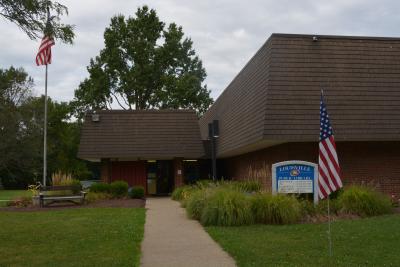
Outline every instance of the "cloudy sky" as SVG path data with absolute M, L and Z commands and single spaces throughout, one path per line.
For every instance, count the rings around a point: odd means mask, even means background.
M 394 0 L 371 1 L 367 0 L 250 0 L 204 0 L 200 1 L 190 0 L 158 0 L 148 1 L 126 0 L 75 0 L 63 1 L 58 1 L 69 8 L 69 15 L 63 21 L 75 25 L 76 38 L 73 46 L 57 43 L 53 50 L 53 63 L 49 68 L 49 95 L 56 100 L 65 101 L 71 100 L 78 85 L 87 75 L 86 67 L 90 58 L 95 57 L 103 46 L 103 33 L 112 16 L 119 14 L 132 16 L 138 7 L 145 4 L 156 10 L 161 20 L 168 23 L 175 22 L 183 27 L 185 34 L 193 40 L 195 49 L 203 62 L 208 74 L 206 82 L 215 99 L 220 94 L 251 57 L 272 33 L 296 33 L 342 35 L 389 36 L 400 37 L 400 1 Z M 16 67 L 22 67 L 35 79 L 35 94 L 44 93 L 44 67 L 35 67 L 34 60 L 40 41 L 32 41 L 13 24 L 0 18 L 0 30 L 2 38 L 0 40 L 0 68 L 7 68 L 12 65 Z

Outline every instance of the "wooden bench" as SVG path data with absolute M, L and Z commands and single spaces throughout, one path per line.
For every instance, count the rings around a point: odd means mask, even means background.
M 58 202 L 71 202 L 75 204 L 83 204 L 86 196 L 86 192 L 82 191 L 80 185 L 72 186 L 41 186 L 39 190 L 39 194 L 40 206 L 42 207 Z

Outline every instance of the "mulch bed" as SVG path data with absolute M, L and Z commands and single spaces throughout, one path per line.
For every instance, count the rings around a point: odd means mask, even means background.
M 60 210 L 80 208 L 104 208 L 102 207 L 109 208 L 140 208 L 145 207 L 145 200 L 139 199 L 113 199 L 109 200 L 105 200 L 97 201 L 92 203 L 81 205 L 77 205 L 70 203 L 55 203 L 49 206 L 43 207 L 35 206 L 31 205 L 26 207 L 14 207 L 16 206 L 2 207 L 1 206 L 0 211 L 17 211 L 21 212 L 28 211 L 26 212 L 33 211 L 43 211 Z

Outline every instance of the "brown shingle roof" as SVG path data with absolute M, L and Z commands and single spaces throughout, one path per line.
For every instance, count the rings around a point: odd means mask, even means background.
M 218 155 L 222 156 L 234 154 L 246 147 L 254 150 L 260 147 L 254 144 L 269 146 L 280 142 L 301 141 L 317 141 L 319 129 L 319 108 L 320 90 L 324 89 L 325 97 L 335 133 L 335 138 L 340 141 L 385 141 L 400 140 L 400 38 L 329 36 L 317 36 L 319 41 L 313 42 L 313 35 L 273 34 L 225 90 L 210 109 L 200 120 L 201 131 L 204 139 L 207 135 L 207 123 L 213 119 L 220 119 L 220 136 L 218 142 Z
M 157 110 L 131 111 L 114 110 L 110 111 L 98 111 L 100 122 L 93 122 L 91 115 L 86 115 L 81 134 L 81 140 L 78 155 L 82 159 L 95 160 L 103 158 L 121 158 L 134 160 L 138 158 L 143 159 L 167 159 L 176 157 L 191 158 L 199 158 L 204 156 L 204 150 L 200 135 L 197 115 L 194 111 L 184 110 Z

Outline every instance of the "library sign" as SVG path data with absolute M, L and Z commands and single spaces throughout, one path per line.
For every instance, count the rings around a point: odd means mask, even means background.
M 283 162 L 272 164 L 272 191 L 275 195 L 276 193 L 293 194 L 314 194 L 314 203 L 318 203 L 318 188 L 317 184 L 318 176 L 318 165 L 314 163 L 303 161 L 287 161 Z

